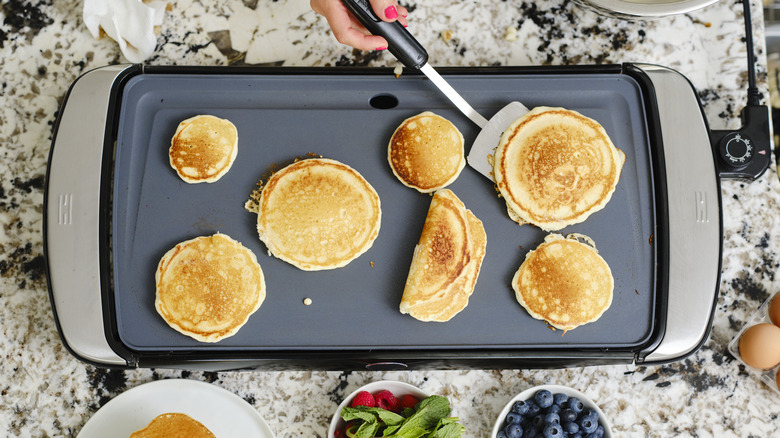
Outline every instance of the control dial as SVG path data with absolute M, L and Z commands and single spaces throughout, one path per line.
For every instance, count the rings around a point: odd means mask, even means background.
M 733 132 L 728 134 L 721 140 L 719 150 L 722 159 L 728 164 L 736 168 L 741 168 L 747 166 L 753 158 L 754 152 L 754 148 L 750 139 L 739 132 Z

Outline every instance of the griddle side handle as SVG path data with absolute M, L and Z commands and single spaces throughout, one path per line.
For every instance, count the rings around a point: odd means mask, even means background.
M 723 233 L 722 229 L 720 184 L 709 139 L 709 130 L 697 96 L 690 82 L 681 74 L 668 68 L 652 65 L 638 65 L 652 80 L 656 91 L 664 150 L 664 161 L 668 190 L 668 232 L 669 252 L 668 269 L 669 279 L 665 334 L 656 349 L 637 361 L 645 364 L 670 362 L 682 359 L 698 350 L 708 337 L 719 289 Z
M 106 124 L 112 86 L 115 80 L 125 69 L 132 68 L 126 65 L 117 65 L 100 68 L 86 73 L 74 82 L 61 109 L 50 152 L 44 197 L 44 249 L 51 304 L 63 344 L 74 356 L 88 363 L 111 367 L 127 367 L 128 363 L 111 348 L 107 341 L 104 326 L 104 310 L 102 290 L 100 252 L 100 218 L 101 182 Z

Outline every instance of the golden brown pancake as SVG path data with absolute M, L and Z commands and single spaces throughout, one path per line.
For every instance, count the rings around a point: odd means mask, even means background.
M 399 308 L 401 312 L 422 321 L 448 321 L 467 306 L 470 297 L 473 292 L 486 250 L 486 235 L 481 221 L 448 189 L 443 189 L 436 192 L 433 196 L 418 244 L 416 246 Z
M 355 169 L 332 159 L 314 158 L 298 161 L 274 173 L 263 187 L 259 198 L 257 227 L 259 236 L 271 254 L 303 270 L 312 271 L 343 267 L 369 249 L 378 235 L 381 221 L 381 208 L 379 196 L 370 184 Z
M 166 253 L 159 263 L 156 275 L 156 294 L 155 307 L 164 320 L 174 329 L 201 342 L 217 342 L 235 334 L 261 305 L 266 295 L 264 275 L 253 252 L 228 236 L 220 233 L 206 237 L 199 237 L 180 243 Z
M 614 286 L 613 276 L 607 263 L 598 253 L 595 247 L 582 243 L 576 239 L 584 239 L 592 243 L 586 236 L 578 235 L 563 236 L 558 234 L 549 234 L 541 245 L 527 254 L 525 260 L 515 274 L 512 283 L 516 298 L 521 305 L 535 318 L 547 321 L 552 326 L 566 331 L 596 320 L 611 306 Z
M 188 415 L 181 413 L 166 413 L 158 416 L 149 423 L 146 427 L 131 434 L 129 438 L 215 438 L 214 434 L 202 424 Z
M 424 193 L 433 192 L 446 186 L 456 180 L 465 165 L 464 148 L 464 138 L 458 129 L 448 120 L 431 112 L 426 111 L 403 121 L 393 134 L 388 146 L 388 161 L 395 176 L 405 185 Z
M 591 214 L 602 209 L 609 201 L 617 185 L 625 158 L 624 153 L 615 147 L 606 132 L 598 122 L 574 111 L 561 108 L 538 107 L 532 110 L 514 122 L 503 134 L 494 158 L 494 177 L 499 190 L 506 202 L 511 217 L 520 223 L 530 223 L 548 231 L 559 230 L 566 226 L 584 221 Z
M 236 127 L 228 120 L 209 115 L 199 115 L 183 121 L 179 124 L 171 141 L 171 146 L 169 150 L 169 160 L 171 165 L 182 179 L 187 183 L 215 182 L 228 172 L 237 155 L 238 147 L 238 139 Z

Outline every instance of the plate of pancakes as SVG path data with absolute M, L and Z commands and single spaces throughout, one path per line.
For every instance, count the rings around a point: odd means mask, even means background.
M 274 434 L 264 420 L 252 406 L 234 393 L 209 383 L 183 379 L 169 379 L 150 382 L 130 389 L 115 397 L 98 410 L 88 421 L 78 434 L 78 438 L 128 438 L 177 437 L 200 438 L 247 436 L 262 438 L 274 438 Z

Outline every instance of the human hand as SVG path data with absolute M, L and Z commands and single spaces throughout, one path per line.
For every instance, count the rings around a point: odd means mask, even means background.
M 326 18 L 335 38 L 341 43 L 362 50 L 385 50 L 389 44 L 383 37 L 371 34 L 348 10 L 341 0 L 310 0 L 310 4 L 313 10 Z M 407 9 L 397 4 L 397 0 L 370 0 L 373 9 L 379 18 L 387 22 L 399 21 L 402 25 L 407 26 Z

